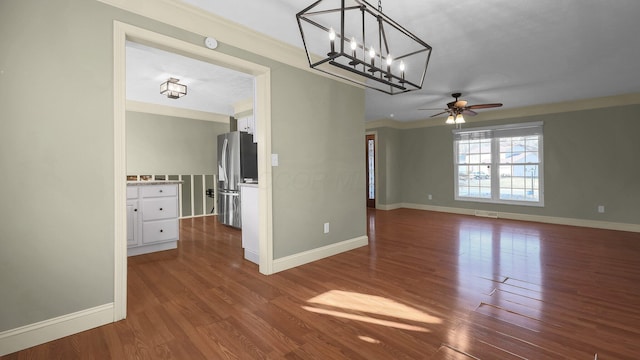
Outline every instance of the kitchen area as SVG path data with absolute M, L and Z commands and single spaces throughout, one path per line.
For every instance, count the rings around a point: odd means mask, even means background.
M 127 237 L 128 255 L 133 256 L 178 248 L 179 238 L 179 220 L 196 217 L 213 216 L 219 224 L 241 231 L 244 258 L 259 265 L 258 216 L 258 189 L 257 146 L 252 133 L 238 130 L 217 134 L 212 142 L 216 149 L 216 172 L 210 175 L 174 175 L 174 171 L 166 175 L 162 174 L 142 175 L 129 173 L 127 177 Z M 140 114 L 131 114 L 131 119 L 137 119 Z
M 184 219 L 213 216 L 222 225 L 241 232 L 244 259 L 259 264 L 258 217 L 258 179 L 256 122 L 253 112 L 254 80 L 253 76 L 131 42 L 127 42 L 127 93 L 126 126 L 127 182 L 127 256 L 135 256 L 154 252 L 179 249 L 180 243 L 180 221 Z M 182 91 L 173 95 L 164 89 Z M 168 74 L 166 64 L 173 64 Z

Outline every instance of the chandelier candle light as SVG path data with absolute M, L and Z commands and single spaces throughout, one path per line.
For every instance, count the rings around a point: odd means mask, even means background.
M 297 14 L 297 20 L 310 67 L 352 82 L 392 95 L 421 89 L 423 84 L 432 49 L 429 45 L 398 24 L 383 13 L 380 0 L 376 8 L 364 0 L 318 0 Z

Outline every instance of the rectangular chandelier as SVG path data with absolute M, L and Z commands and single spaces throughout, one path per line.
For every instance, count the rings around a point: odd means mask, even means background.
M 187 94 L 187 86 L 179 83 L 179 79 L 171 77 L 165 82 L 160 85 L 160 94 L 165 95 L 171 99 L 176 99 L 181 97 Z
M 297 14 L 297 20 L 310 67 L 369 88 L 393 95 L 421 89 L 424 81 L 432 49 L 429 45 L 398 24 L 383 13 L 380 2 L 377 9 L 363 0 L 318 0 Z

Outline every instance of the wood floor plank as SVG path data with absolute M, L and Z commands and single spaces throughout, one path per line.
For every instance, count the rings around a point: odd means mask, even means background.
M 367 222 L 370 245 L 269 276 L 260 275 L 256 265 L 243 259 L 240 231 L 218 224 L 214 216 L 181 220 L 179 249 L 128 258 L 128 319 L 1 357 L 8 360 L 23 359 L 320 359 L 593 359 L 597 352 L 599 359 L 640 359 L 640 234 L 635 233 L 495 219 L 404 209 L 388 211 L 369 210 Z

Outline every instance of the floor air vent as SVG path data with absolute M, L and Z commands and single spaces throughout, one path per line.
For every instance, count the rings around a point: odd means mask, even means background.
M 494 218 L 498 218 L 498 212 L 486 211 L 482 211 L 476 210 L 475 212 L 475 216 L 484 217 Z

